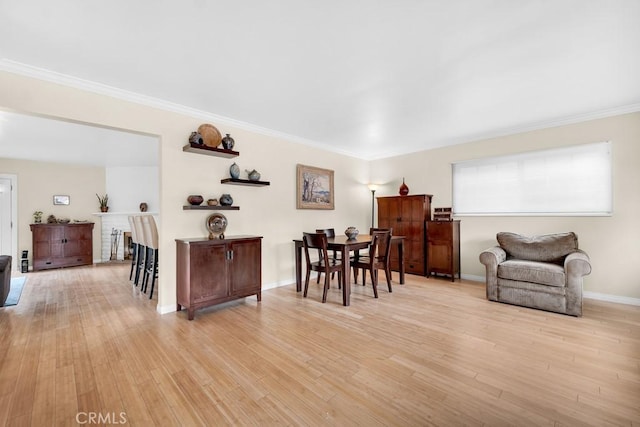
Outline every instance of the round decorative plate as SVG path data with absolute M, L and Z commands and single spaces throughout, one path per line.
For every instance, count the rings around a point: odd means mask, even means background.
M 224 239 L 224 233 L 226 229 L 227 225 L 227 218 L 223 214 L 219 213 L 215 213 L 206 218 L 206 226 L 209 233 L 209 239 Z
M 210 124 L 203 124 L 198 127 L 198 132 L 202 136 L 203 140 L 205 146 L 214 147 L 214 148 L 221 144 L 222 137 L 218 129 L 214 126 Z

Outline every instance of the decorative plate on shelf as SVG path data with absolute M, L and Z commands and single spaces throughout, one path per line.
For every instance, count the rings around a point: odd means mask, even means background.
M 226 229 L 227 225 L 227 218 L 223 214 L 219 213 L 214 213 L 207 218 L 206 223 L 207 230 L 209 231 L 209 239 L 224 239 L 224 233 Z
M 210 124 L 203 124 L 198 127 L 198 133 L 200 133 L 203 139 L 205 146 L 214 147 L 214 148 L 220 145 L 222 138 L 220 133 L 218 129 L 214 126 Z

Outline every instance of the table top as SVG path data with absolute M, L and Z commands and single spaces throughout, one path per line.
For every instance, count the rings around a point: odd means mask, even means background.
M 365 244 L 370 243 L 372 239 L 372 235 L 366 234 L 360 234 L 353 239 L 349 239 L 346 235 L 339 235 L 332 237 L 327 238 L 328 245 L 352 245 Z M 392 235 L 390 240 L 394 241 L 403 240 L 406 236 L 398 236 Z M 302 242 L 302 239 L 294 239 L 294 242 Z

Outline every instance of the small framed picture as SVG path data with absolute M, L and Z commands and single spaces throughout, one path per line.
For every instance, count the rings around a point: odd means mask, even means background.
M 56 205 L 69 205 L 70 203 L 70 196 L 66 195 L 54 195 L 53 198 L 53 204 Z

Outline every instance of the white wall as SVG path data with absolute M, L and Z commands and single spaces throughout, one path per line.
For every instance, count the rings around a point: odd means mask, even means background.
M 157 212 L 160 206 L 159 201 L 159 171 L 158 167 L 110 167 L 105 169 L 106 181 L 106 192 L 109 196 L 109 212 L 138 212 L 140 203 L 144 202 L 148 203 L 148 212 Z
M 579 143 L 611 140 L 614 144 L 614 216 L 602 218 L 524 218 L 520 217 L 462 218 L 462 275 L 483 276 L 482 266 L 478 261 L 479 251 L 495 243 L 495 232 L 508 230 L 529 234 L 545 233 L 572 229 L 578 233 L 581 246 L 591 255 L 594 271 L 585 281 L 585 289 L 593 292 L 640 298 L 640 280 L 633 261 L 639 258 L 640 224 L 637 218 L 640 207 L 640 170 L 637 166 L 640 156 L 640 113 L 626 115 L 426 151 L 390 159 L 368 162 L 290 142 L 286 140 L 215 123 L 221 132 L 233 134 L 240 157 L 232 160 L 182 152 L 189 136 L 204 120 L 5 72 L 0 72 L 1 107 L 19 111 L 69 119 L 155 135 L 160 139 L 159 226 L 161 274 L 159 281 L 159 311 L 175 309 L 175 238 L 206 236 L 205 220 L 212 211 L 186 211 L 182 209 L 188 194 L 201 194 L 206 198 L 231 193 L 240 211 L 224 211 L 229 220 L 228 234 L 258 234 L 263 236 L 263 283 L 265 287 L 293 282 L 294 260 L 292 239 L 300 237 L 302 231 L 330 227 L 341 230 L 350 225 L 366 230 L 370 223 L 371 194 L 365 184 L 370 180 L 385 184 L 375 195 L 396 194 L 403 175 L 412 193 L 434 194 L 433 206 L 451 206 L 451 162 L 486 156 Z M 332 211 L 296 210 L 295 204 L 296 163 L 335 170 L 336 209 Z M 221 185 L 219 180 L 228 176 L 228 168 L 235 161 L 243 169 L 257 169 L 271 186 L 258 188 Z
M 568 125 L 550 128 L 420 152 L 372 162 L 372 180 L 387 184 L 379 191 L 380 195 L 397 193 L 400 182 L 393 171 L 402 170 L 412 194 L 421 193 L 434 194 L 432 207 L 451 207 L 451 163 L 465 160 L 562 146 L 604 141 L 612 141 L 614 214 L 609 217 L 515 217 L 503 216 L 481 217 L 457 217 L 461 222 L 461 251 L 462 275 L 484 277 L 484 268 L 477 258 L 483 249 L 496 244 L 496 232 L 510 231 L 527 235 L 572 231 L 577 232 L 580 247 L 590 255 L 592 264 L 592 273 L 584 279 L 584 291 L 600 294 L 640 298 L 640 275 L 635 264 L 640 258 L 640 223 L 638 217 L 640 203 L 640 113 L 633 113 Z
M 160 145 L 159 216 L 160 261 L 162 268 L 158 286 L 158 308 L 161 312 L 175 310 L 175 238 L 206 237 L 205 219 L 213 211 L 186 211 L 182 208 L 189 194 L 201 194 L 206 198 L 219 196 L 223 193 L 230 193 L 241 210 L 224 212 L 230 222 L 226 235 L 241 234 L 257 234 L 263 236 L 262 274 L 264 288 L 293 282 L 294 274 L 294 251 L 292 240 L 300 237 L 303 231 L 331 227 L 342 230 L 351 225 L 364 229 L 369 228 L 370 193 L 366 185 L 369 174 L 368 162 L 293 143 L 282 139 L 215 123 L 222 133 L 230 133 L 236 141 L 235 148 L 241 155 L 233 160 L 182 152 L 182 147 L 187 143 L 188 135 L 206 120 L 141 105 L 6 72 L 0 72 L 0 89 L 3 94 L 0 107 L 26 113 L 40 114 L 55 118 L 63 118 L 159 136 Z M 335 170 L 335 210 L 327 211 L 295 209 L 296 163 Z M 257 169 L 262 175 L 262 180 L 272 182 L 269 187 L 246 187 L 222 185 L 219 180 L 228 177 L 228 168 L 235 160 L 242 169 Z

